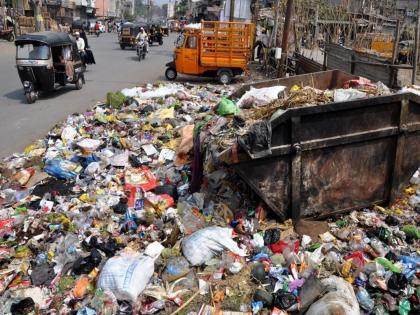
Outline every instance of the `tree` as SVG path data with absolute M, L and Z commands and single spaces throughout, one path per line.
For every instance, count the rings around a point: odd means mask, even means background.
M 189 1 L 187 0 L 181 0 L 179 4 L 177 5 L 176 10 L 176 16 L 178 17 L 185 16 L 187 11 L 188 11 L 189 5 Z

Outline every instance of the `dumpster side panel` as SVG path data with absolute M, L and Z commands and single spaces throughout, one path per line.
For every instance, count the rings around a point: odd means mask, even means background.
M 401 174 L 399 174 L 399 178 L 397 180 L 398 183 L 397 190 L 400 191 L 407 185 L 410 179 L 414 173 L 420 166 L 420 131 L 407 135 L 405 140 L 404 153 L 404 158 L 402 161 Z
M 255 161 L 238 164 L 234 166 L 236 171 L 267 204 L 283 220 L 290 216 L 288 212 L 290 201 L 289 195 L 290 189 L 290 156 L 284 156 L 280 158 L 268 158 Z
M 410 123 L 420 123 L 420 104 L 412 101 L 410 101 L 409 104 L 407 122 Z M 419 125 L 418 127 L 420 127 Z
M 388 197 L 387 183 L 389 182 L 392 174 L 393 155 L 388 153 L 395 151 L 396 137 L 365 142 L 303 152 L 302 159 L 302 171 L 301 212 L 299 216 L 330 215 L 336 212 L 342 212 L 354 208 L 360 208 L 373 203 L 386 201 Z
M 279 124 L 272 132 L 272 144 L 271 142 L 272 147 L 278 147 L 276 146 L 286 145 L 291 143 L 291 127 L 290 120 L 288 120 L 282 124 Z
M 369 107 L 351 108 L 346 110 L 336 111 L 331 111 L 312 115 L 302 116 L 300 134 L 300 140 L 304 141 L 342 136 L 354 133 L 368 132 L 385 128 L 397 127 L 399 122 L 399 117 L 400 105 L 397 101 L 396 103 L 381 104 L 374 107 Z

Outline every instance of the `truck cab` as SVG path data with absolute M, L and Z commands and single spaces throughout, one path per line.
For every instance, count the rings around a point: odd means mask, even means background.
M 181 34 L 178 40 L 177 45 L 175 51 L 175 64 L 177 71 L 181 73 L 194 75 L 199 73 L 199 47 L 198 42 L 200 38 L 199 34 L 191 33 L 187 33 L 185 34 Z

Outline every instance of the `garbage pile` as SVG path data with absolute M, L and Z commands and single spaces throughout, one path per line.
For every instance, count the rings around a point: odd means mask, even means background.
M 212 153 L 215 146 L 227 147 L 231 133 L 238 135 L 247 123 L 239 106 L 226 97 L 231 91 L 225 87 L 168 84 L 145 86 L 107 94 L 107 103 L 81 114 L 73 114 L 52 129 L 45 138 L 30 145 L 23 152 L 4 159 L 0 171 L 0 271 L 1 314 L 232 314 L 361 314 L 419 314 L 419 257 L 420 169 L 398 202 L 388 208 L 377 206 L 332 219 L 324 224 L 322 232 L 314 235 L 297 234 L 290 220 L 279 224 L 271 212 L 232 171 L 224 167 Z

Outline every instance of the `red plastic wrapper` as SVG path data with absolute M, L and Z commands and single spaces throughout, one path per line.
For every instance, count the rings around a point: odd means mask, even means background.
M 362 87 L 371 87 L 369 88 L 375 87 L 370 80 L 367 79 L 362 77 L 357 78 L 359 79 L 350 80 L 346 81 L 343 85 L 343 87 L 344 89 Z
M 359 251 L 357 251 L 353 253 L 348 255 L 343 259 L 348 260 L 352 259 L 352 262 L 359 267 L 363 267 L 365 264 L 365 259 L 363 255 L 363 252 Z
M 272 252 L 277 254 L 279 253 L 283 253 L 283 252 L 286 248 L 290 248 L 290 250 L 292 250 L 297 254 L 299 251 L 300 241 L 298 240 L 296 241 L 292 244 L 290 244 L 281 240 L 279 240 L 279 241 L 273 244 L 269 245 L 270 248 Z

